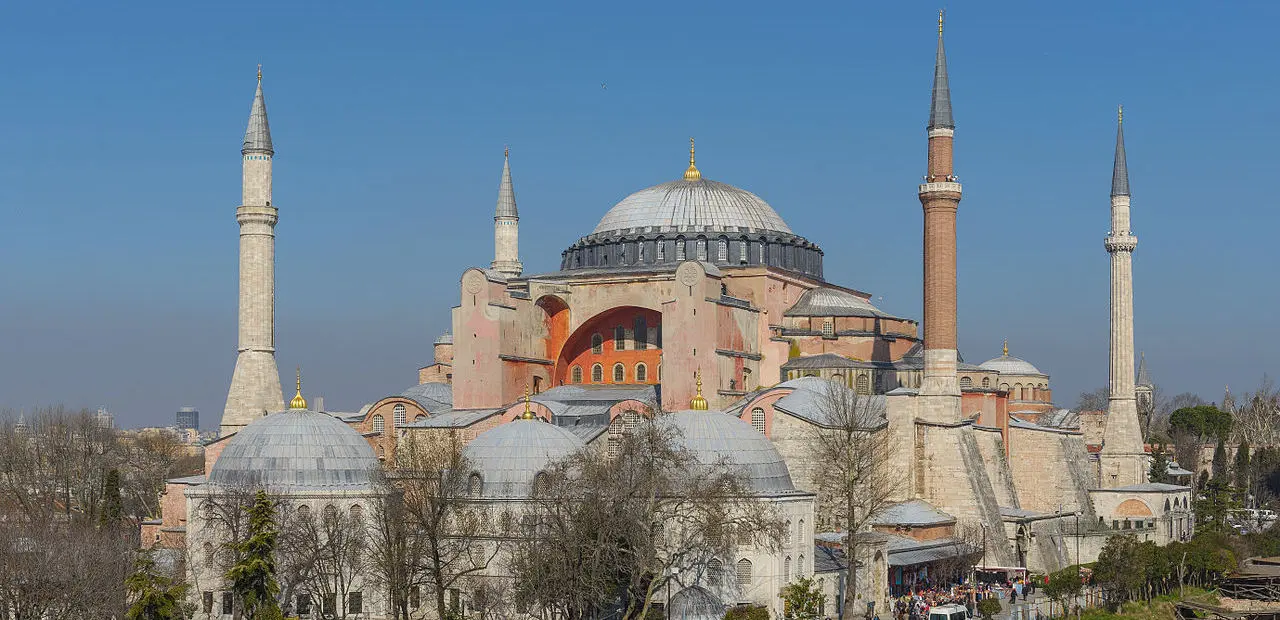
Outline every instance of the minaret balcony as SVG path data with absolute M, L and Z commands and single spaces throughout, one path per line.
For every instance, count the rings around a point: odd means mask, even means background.
M 1138 242 L 1137 237 L 1131 234 L 1122 234 L 1118 235 L 1114 234 L 1104 238 L 1104 245 L 1108 252 L 1124 251 L 1131 252 L 1135 250 Z
M 924 183 L 919 185 L 919 194 L 948 193 L 960 194 L 962 190 L 961 184 L 957 182 L 944 181 L 942 182 L 932 182 Z

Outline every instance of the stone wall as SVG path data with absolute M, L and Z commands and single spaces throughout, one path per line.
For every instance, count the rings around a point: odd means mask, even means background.
M 1080 434 L 1044 429 L 1032 429 L 1021 426 L 1010 426 L 1009 433 L 1011 471 L 1021 508 L 1043 513 L 1070 512 L 1089 508 L 1088 495 L 1087 455 Z

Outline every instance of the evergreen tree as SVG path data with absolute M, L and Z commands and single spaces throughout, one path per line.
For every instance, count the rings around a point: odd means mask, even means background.
M 1248 503 L 1250 492 L 1250 462 L 1251 458 L 1249 442 L 1243 440 L 1237 449 L 1234 462 L 1234 471 L 1235 487 L 1240 490 L 1243 502 Z
M 813 578 L 801 578 L 783 587 L 780 594 L 784 602 L 784 617 L 794 620 L 816 620 L 821 617 L 820 613 L 825 597 Z
M 125 584 L 132 602 L 126 612 L 126 620 L 180 620 L 185 617 L 182 603 L 187 587 L 185 583 L 179 583 L 160 573 L 150 552 L 144 551 L 138 555 L 134 572 L 126 578 Z
M 1213 481 L 1226 485 L 1230 484 L 1228 465 L 1228 459 L 1224 444 L 1224 440 L 1220 437 L 1214 452 L 1211 468 Z
M 234 546 L 242 559 L 227 571 L 226 576 L 232 583 L 231 590 L 242 604 L 246 617 L 252 620 L 263 620 L 283 617 L 275 597 L 279 593 L 274 556 L 278 533 L 275 522 L 275 505 L 263 490 L 259 490 L 255 496 L 253 505 L 247 509 L 248 523 L 248 535 L 244 541 L 238 543 Z
M 118 525 L 123 517 L 123 505 L 121 489 L 120 473 L 118 469 L 111 469 L 107 474 L 104 485 L 102 507 L 99 517 L 99 525 L 111 527 Z
M 1149 472 L 1149 481 L 1157 483 L 1166 483 L 1170 482 L 1170 477 L 1168 471 L 1168 466 L 1169 460 L 1168 455 L 1164 450 L 1163 444 L 1157 443 L 1153 448 L 1151 455 L 1152 460 Z

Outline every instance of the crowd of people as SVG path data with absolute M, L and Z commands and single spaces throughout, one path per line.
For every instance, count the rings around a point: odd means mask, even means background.
M 1035 581 L 1022 578 L 1015 578 L 1004 582 L 972 583 L 967 582 L 948 586 L 938 586 L 923 580 L 893 601 L 892 610 L 895 620 L 927 620 L 931 608 L 944 605 L 961 605 L 968 609 L 970 617 L 976 616 L 976 606 L 979 601 L 988 598 L 1008 599 L 1011 605 L 1025 599 L 1035 593 L 1036 585 Z

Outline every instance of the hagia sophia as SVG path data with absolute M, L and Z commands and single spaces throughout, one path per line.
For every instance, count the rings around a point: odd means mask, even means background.
M 968 543 L 961 532 L 969 525 L 987 533 L 982 565 L 1043 572 L 1094 559 L 1108 536 L 1120 530 L 1161 544 L 1191 535 L 1190 487 L 1147 482 L 1148 459 L 1139 428 L 1137 399 L 1150 385 L 1136 385 L 1133 337 L 1130 200 L 1122 121 L 1117 128 L 1106 250 L 1111 258 L 1110 400 L 1106 416 L 1092 422 L 1054 404 L 1049 373 L 1003 348 L 1002 355 L 974 365 L 958 352 L 956 222 L 963 191 L 951 157 L 956 133 L 940 19 L 923 180 L 915 189 L 923 209 L 923 321 L 877 309 L 867 291 L 825 280 L 821 231 L 811 238 L 791 229 L 780 211 L 752 191 L 705 177 L 690 139 L 687 167 L 674 179 L 629 193 L 561 253 L 558 272 L 525 274 L 519 251 L 519 215 L 509 153 L 505 153 L 494 216 L 494 261 L 461 270 L 450 331 L 436 339 L 431 361 L 418 370 L 419 382 L 349 413 L 309 410 L 301 387 L 286 409 L 274 348 L 274 238 L 280 210 L 272 204 L 272 147 L 260 72 L 243 145 L 243 197 L 235 215 L 240 226 L 239 351 L 221 423 L 222 438 L 206 446 L 206 474 L 168 481 L 161 517 L 142 526 L 146 545 L 204 550 L 206 560 L 189 562 L 194 601 L 210 619 L 228 611 L 214 553 L 218 531 L 201 510 L 202 500 L 248 484 L 296 499 L 310 509 L 372 516 L 370 469 L 394 465 L 397 444 L 409 437 L 449 437 L 462 441 L 473 471 L 475 501 L 506 510 L 529 498 L 535 476 L 555 460 L 584 448 L 608 449 L 642 416 L 679 429 L 684 447 L 707 462 L 726 458 L 743 468 L 754 494 L 787 518 L 787 542 L 778 549 L 748 548 L 721 560 L 734 576 L 723 583 L 684 583 L 677 601 L 760 604 L 780 612 L 779 588 L 799 577 L 818 577 L 832 605 L 880 603 Z M 845 565 L 838 522 L 824 510 L 811 438 L 831 423 L 822 401 L 829 390 L 850 390 L 874 408 L 894 446 L 892 468 L 903 475 L 892 508 L 876 518 L 857 559 L 873 576 L 859 581 L 858 601 L 841 601 L 840 574 Z M 375 618 L 387 613 L 385 597 L 366 585 L 360 606 Z M 507 579 L 499 562 L 485 574 Z

